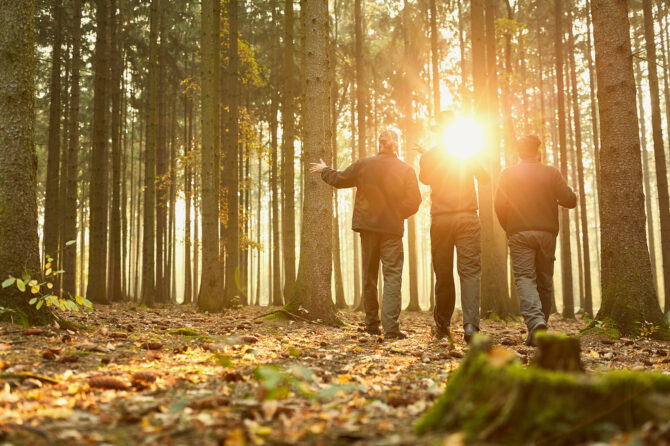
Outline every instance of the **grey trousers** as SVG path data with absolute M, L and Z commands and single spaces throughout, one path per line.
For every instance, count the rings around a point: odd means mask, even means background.
M 508 238 L 512 268 L 520 302 L 520 309 L 529 332 L 533 330 L 539 325 L 546 325 L 550 315 L 553 292 L 553 278 L 556 243 L 556 235 L 552 233 L 543 231 L 524 231 L 512 235 Z
M 365 322 L 367 327 L 377 327 L 380 323 L 377 283 L 380 260 L 382 265 L 383 279 L 383 287 L 381 317 L 381 322 L 385 333 L 396 333 L 400 330 L 398 320 L 401 310 L 402 300 L 401 296 L 402 276 L 404 257 L 404 250 L 401 236 L 367 231 L 360 231 L 362 252 L 363 290 L 363 302 L 366 315 Z
M 473 325 L 478 328 L 480 320 L 481 247 L 480 228 L 480 221 L 477 213 L 455 213 L 453 214 L 442 214 L 433 216 L 430 230 L 432 259 L 434 271 L 436 276 L 434 317 L 437 328 L 442 331 L 449 330 L 451 318 L 454 310 L 455 302 L 455 289 L 453 269 L 454 253 L 454 246 L 457 252 L 457 269 L 461 286 L 461 300 L 463 312 L 463 323 Z

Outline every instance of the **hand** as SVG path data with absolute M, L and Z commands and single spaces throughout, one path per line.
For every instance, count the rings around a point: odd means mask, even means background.
M 310 173 L 314 174 L 316 173 L 320 174 L 324 169 L 328 167 L 325 162 L 321 158 L 319 163 L 310 163 Z

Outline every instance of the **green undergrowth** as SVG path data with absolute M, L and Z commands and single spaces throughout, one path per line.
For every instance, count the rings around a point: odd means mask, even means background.
M 580 337 L 586 336 L 588 335 L 593 336 L 604 337 L 615 340 L 622 337 L 621 333 L 614 322 L 608 318 L 601 321 L 593 319 L 579 334 Z
M 463 432 L 468 442 L 492 442 L 506 444 L 548 444 L 569 445 L 587 441 L 602 441 L 621 431 L 630 431 L 638 428 L 648 421 L 662 421 L 670 418 L 670 376 L 648 372 L 614 371 L 595 376 L 578 373 L 555 372 L 534 367 L 524 367 L 511 352 L 501 347 L 494 347 L 487 351 L 480 337 L 456 371 L 449 378 L 445 392 L 428 412 L 417 422 L 415 429 L 418 434 L 434 432 Z
M 57 316 L 56 320 L 59 326 L 64 329 L 77 330 L 86 331 L 90 331 L 91 327 L 86 325 Z

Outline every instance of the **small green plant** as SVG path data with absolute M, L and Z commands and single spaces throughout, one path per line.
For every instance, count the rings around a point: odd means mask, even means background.
M 46 255 L 46 261 L 41 274 L 41 280 L 33 277 L 30 271 L 24 271 L 21 277 L 16 277 L 10 276 L 1 283 L 2 288 L 8 288 L 15 285 L 20 292 L 34 296 L 28 301 L 29 305 L 35 305 L 38 310 L 45 304 L 49 307 L 55 307 L 65 311 L 78 311 L 83 307 L 91 309 L 93 304 L 87 299 L 81 296 L 69 297 L 59 297 L 54 294 L 54 282 L 57 277 L 63 274 L 66 271 L 60 270 L 54 271 L 52 267 L 54 260 L 50 255 Z M 66 246 L 73 245 L 74 241 L 66 242 Z
M 646 321 L 640 323 L 640 328 L 639 337 L 642 338 L 651 338 L 659 329 L 659 327 L 650 322 Z

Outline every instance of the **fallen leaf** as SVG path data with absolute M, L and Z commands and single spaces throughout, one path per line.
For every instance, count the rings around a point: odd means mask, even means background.
M 96 376 L 88 379 L 88 383 L 91 388 L 107 389 L 114 390 L 128 390 L 128 385 L 122 381 L 117 378 L 108 376 Z

